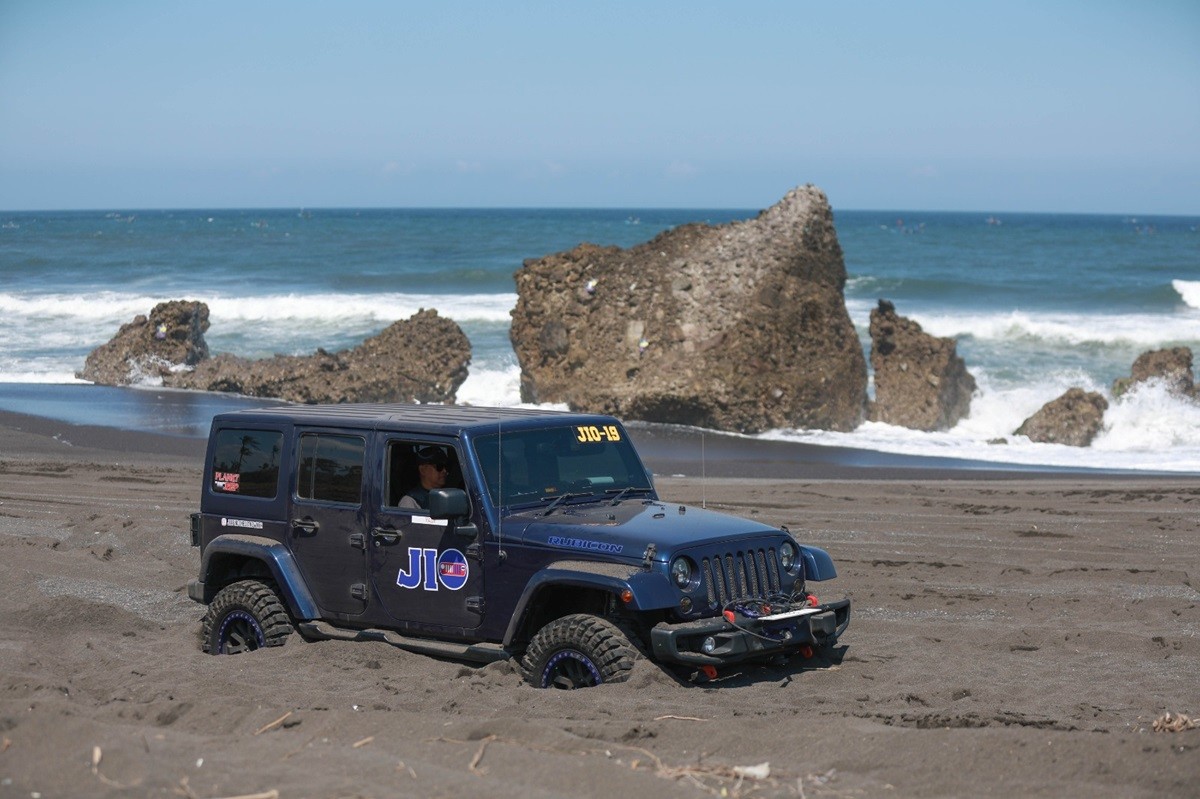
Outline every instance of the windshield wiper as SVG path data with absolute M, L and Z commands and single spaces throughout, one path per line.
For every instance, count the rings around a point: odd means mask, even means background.
M 542 515 L 547 516 L 562 503 L 568 499 L 575 498 L 593 496 L 593 492 L 568 492 L 555 497 Z M 549 500 L 549 497 L 544 497 L 543 501 Z
M 628 486 L 620 489 L 607 489 L 605 493 L 617 493 L 610 504 L 614 506 L 618 504 L 627 494 L 635 492 L 640 493 L 649 493 L 652 489 L 647 487 Z

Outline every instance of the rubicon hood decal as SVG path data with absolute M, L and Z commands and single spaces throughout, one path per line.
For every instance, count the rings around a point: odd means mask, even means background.
M 566 506 L 545 517 L 538 508 L 506 518 L 506 535 L 519 536 L 529 543 L 580 551 L 640 557 L 648 543 L 655 542 L 660 552 L 703 542 L 742 538 L 748 535 L 781 535 L 781 530 L 741 518 L 694 508 L 686 508 L 680 513 L 682 506 L 654 501 L 637 500 L 612 506 L 608 501 L 596 503 L 588 502 Z
M 609 542 L 570 537 L 556 536 L 552 535 L 547 537 L 547 544 L 551 546 L 612 554 L 620 554 L 624 548 L 623 544 Z

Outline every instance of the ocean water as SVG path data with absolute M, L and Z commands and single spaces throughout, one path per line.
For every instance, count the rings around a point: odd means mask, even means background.
M 508 339 L 509 312 L 517 301 L 512 276 L 523 261 L 588 242 L 631 246 L 679 224 L 700 221 L 714 224 L 753 217 L 758 210 L 516 209 L 446 210 L 294 210 L 138 211 L 0 213 L 0 383 L 24 385 L 20 392 L 0 392 L 0 398 L 37 396 L 37 385 L 72 383 L 87 354 L 133 317 L 168 299 L 199 299 L 210 305 L 209 349 L 253 357 L 347 348 L 421 308 L 433 308 L 458 322 L 473 343 L 473 362 L 458 400 L 475 404 L 517 405 L 519 369 Z M 1073 385 L 1105 394 L 1142 351 L 1187 345 L 1200 357 L 1200 218 L 842 211 L 834 210 L 849 275 L 846 304 L 867 352 L 869 311 L 884 297 L 934 335 L 953 337 L 979 387 L 970 416 L 949 432 L 930 434 L 870 423 L 851 433 L 777 429 L 762 437 L 897 453 L 1019 464 L 1200 473 L 1200 408 L 1150 385 L 1112 404 L 1101 436 L 1087 449 L 1033 444 L 1012 433 L 1026 417 Z

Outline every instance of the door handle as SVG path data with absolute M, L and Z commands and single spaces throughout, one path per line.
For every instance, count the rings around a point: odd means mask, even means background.
M 375 539 L 377 545 L 382 544 L 392 545 L 397 543 L 401 540 L 402 534 L 399 530 L 377 527 L 372 527 L 371 532 L 372 538 Z
M 319 529 L 319 523 L 311 519 L 294 519 L 291 523 L 294 530 L 310 535 L 316 534 Z

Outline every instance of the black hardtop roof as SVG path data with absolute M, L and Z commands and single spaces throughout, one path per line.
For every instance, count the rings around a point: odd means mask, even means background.
M 548 423 L 558 425 L 582 422 L 611 421 L 611 417 L 532 408 L 462 406 L 452 405 L 422 405 L 398 403 L 364 403 L 358 404 L 300 405 L 281 405 L 217 414 L 213 422 L 241 424 L 286 421 L 304 425 L 410 431 L 422 433 L 454 435 L 466 429 L 479 433 L 493 431 L 501 422 L 505 429 L 535 427 Z

